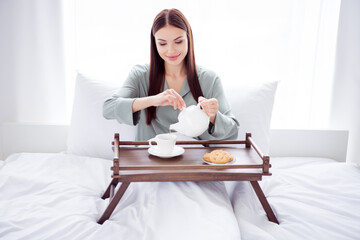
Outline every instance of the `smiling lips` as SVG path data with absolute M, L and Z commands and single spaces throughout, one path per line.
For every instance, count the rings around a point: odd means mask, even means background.
M 180 55 L 171 56 L 167 56 L 167 57 L 170 61 L 174 61 L 178 59 L 177 58 L 181 55 L 179 54 Z

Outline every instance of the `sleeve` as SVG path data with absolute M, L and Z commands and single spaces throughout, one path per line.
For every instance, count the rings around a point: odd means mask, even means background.
M 218 102 L 219 106 L 219 110 L 216 116 L 215 122 L 214 124 L 210 123 L 208 130 L 199 137 L 200 139 L 213 140 L 220 139 L 224 140 L 237 139 L 238 133 L 239 123 L 231 112 L 231 108 L 226 98 L 221 81 L 219 77 L 215 75 L 213 78 L 213 81 L 207 81 L 211 85 L 207 87 L 208 91 L 204 93 L 204 97 L 208 99 L 212 98 L 216 98 Z
M 133 113 L 132 110 L 132 106 L 135 99 L 139 97 L 140 93 L 139 94 L 140 79 L 141 77 L 135 67 L 134 67 L 129 74 L 126 80 L 123 85 L 116 94 L 115 94 L 110 98 L 105 101 L 103 105 L 103 114 L 104 118 L 109 119 L 116 119 L 120 123 L 131 125 L 136 125 L 139 121 L 140 115 L 140 111 Z

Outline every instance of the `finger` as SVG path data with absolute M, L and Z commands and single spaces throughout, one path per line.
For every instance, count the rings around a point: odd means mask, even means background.
M 171 89 L 171 91 L 172 95 L 176 97 L 176 108 L 178 108 L 182 110 L 182 108 L 186 106 L 186 105 L 183 99 L 175 90 Z
M 218 102 L 215 98 L 211 98 L 213 99 L 208 100 L 208 106 L 212 109 L 217 111 L 218 109 Z
M 172 95 L 173 99 L 173 104 L 172 104 L 175 111 L 177 109 L 179 104 L 178 100 L 176 96 Z
M 209 117 L 214 116 L 217 114 L 218 110 L 219 109 L 215 106 L 217 105 L 210 104 L 207 102 L 208 103 L 204 103 L 203 111 L 204 109 L 204 111 Z
M 207 99 L 201 96 L 198 97 L 198 102 L 200 103 L 206 100 Z
M 180 102 L 179 104 L 179 100 L 175 95 L 174 100 L 174 106 L 173 104 L 174 110 L 175 110 L 179 108 Z
M 217 104 L 217 100 L 213 98 L 209 99 L 206 101 L 211 105 Z
M 174 96 L 170 95 L 167 95 L 166 97 L 166 101 L 165 105 L 169 105 L 174 106 L 175 99 Z
M 208 101 L 210 100 L 205 99 L 205 100 L 201 102 L 201 106 L 204 110 L 204 108 L 207 109 L 211 107 L 211 102 Z
M 179 108 L 182 110 L 185 106 L 186 108 L 186 105 L 184 99 L 179 95 L 181 94 L 179 94 L 175 91 L 177 97 L 179 101 Z
M 179 101 L 178 97 L 177 97 L 173 95 L 172 96 L 173 101 L 172 103 L 174 110 L 179 109 L 183 108 L 182 107 L 181 98 Z
M 202 107 L 202 109 L 209 117 L 211 113 L 211 110 L 208 105 L 209 104 L 204 104 Z
M 208 100 L 207 99 L 203 97 L 199 97 L 198 99 L 199 99 L 200 106 L 203 110 L 203 108 L 207 108 L 208 104 Z
M 174 89 L 169 89 L 168 92 L 169 96 L 171 96 L 172 102 L 171 106 L 172 105 L 175 111 L 175 109 L 177 109 L 179 104 L 178 103 L 179 99 L 178 101 L 178 98 L 176 94 L 176 91 L 172 90 Z

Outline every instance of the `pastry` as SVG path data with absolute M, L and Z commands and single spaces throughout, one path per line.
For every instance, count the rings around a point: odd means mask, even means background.
M 209 153 L 205 153 L 203 157 L 203 159 L 207 162 L 219 164 L 224 164 L 229 162 L 233 160 L 234 159 L 233 155 L 228 152 L 227 152 L 223 150 L 219 149 L 220 150 L 214 150 Z

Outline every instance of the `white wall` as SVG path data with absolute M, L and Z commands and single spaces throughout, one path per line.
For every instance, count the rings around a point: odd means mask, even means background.
M 13 76 L 13 59 L 11 45 L 12 40 L 11 35 L 12 31 L 15 31 L 11 27 L 11 17 L 12 11 L 10 11 L 9 6 L 10 5 L 9 1 L 0 1 L 0 65 L 0 124 L 5 121 L 13 121 L 15 118 L 15 112 L 11 110 L 15 108 L 14 87 L 12 83 Z M 1 136 L 0 139 L 0 160 L 2 157 L 2 147 Z M 0 127 L 0 137 L 2 132 Z
M 349 130 L 349 137 L 347 161 L 360 164 L 360 1 L 356 0 L 342 0 L 341 5 L 339 24 L 336 63 L 335 70 L 333 98 L 330 127 L 337 129 L 345 129 Z
M 61 123 L 65 121 L 66 115 L 66 101 L 64 77 L 64 69 L 63 48 L 61 0 L 37 0 L 33 1 L 23 0 L 0 0 L 0 7 L 0 110 L 0 124 L 4 122 L 25 122 L 48 123 Z M 1 152 L 1 141 L 0 143 L 0 154 Z M 45 87 L 48 91 L 43 91 Z

